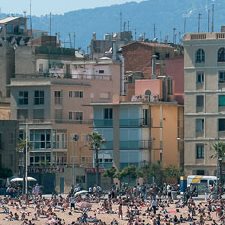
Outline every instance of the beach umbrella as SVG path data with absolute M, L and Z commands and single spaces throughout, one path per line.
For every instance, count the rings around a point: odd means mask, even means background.
M 10 182 L 22 182 L 23 180 L 23 178 L 16 177 L 16 178 L 11 179 Z M 35 178 L 31 177 L 27 177 L 27 181 L 37 181 Z
M 75 197 L 79 195 L 88 193 L 88 191 L 86 190 L 82 190 L 77 192 L 74 194 Z

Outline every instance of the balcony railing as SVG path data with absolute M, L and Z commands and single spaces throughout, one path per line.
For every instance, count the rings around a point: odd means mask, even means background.
M 113 120 L 111 119 L 98 119 L 96 120 L 95 118 L 94 123 L 94 127 L 112 127 L 113 125 Z
M 147 126 L 149 125 L 149 121 L 147 121 L 143 119 L 120 119 L 120 127 L 140 127 Z
M 120 149 L 123 150 L 130 150 L 134 149 L 132 150 L 138 149 L 136 150 L 145 149 L 149 149 L 151 146 L 151 141 L 149 140 L 144 140 L 140 141 L 120 141 Z

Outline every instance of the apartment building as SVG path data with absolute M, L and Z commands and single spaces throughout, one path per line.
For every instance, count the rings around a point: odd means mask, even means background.
M 179 136 L 181 140 L 183 136 L 183 106 L 179 105 L 176 101 L 171 101 L 168 95 L 172 95 L 169 85 L 168 78 L 149 79 L 135 80 L 135 85 L 133 97 L 125 96 L 121 97 L 120 102 L 104 103 L 93 103 L 94 117 L 94 129 L 104 136 L 105 142 L 99 151 L 99 161 L 100 167 L 105 168 L 111 167 L 112 165 L 118 168 L 122 168 L 128 165 L 134 165 L 140 167 L 147 164 L 156 163 L 160 163 L 164 168 L 171 165 L 182 168 L 183 160 L 183 148 L 178 139 Z
M 92 108 L 87 106 L 92 102 L 106 102 L 119 98 L 120 90 L 120 63 L 116 63 L 111 60 L 105 60 L 97 62 L 83 62 L 70 64 L 71 71 L 66 70 L 64 63 L 59 77 L 58 69 L 55 73 L 51 68 L 52 77 L 46 77 L 42 75 L 32 77 L 31 75 L 17 78 L 11 80 L 11 118 L 20 120 L 20 133 L 21 137 L 25 135 L 27 125 L 28 127 L 28 136 L 32 147 L 29 152 L 29 173 L 38 178 L 42 184 L 45 180 L 52 179 L 52 189 L 56 187 L 57 190 L 65 191 L 65 188 L 69 189 L 73 182 L 78 184 L 81 179 L 84 186 L 87 182 L 86 175 L 86 169 L 92 168 L 92 153 L 90 150 L 87 136 L 91 131 L 93 115 Z M 43 175 L 49 173 L 48 179 Z M 72 78 L 67 78 L 68 72 Z M 79 137 L 78 139 L 73 137 Z
M 217 160 L 210 157 L 213 155 L 213 149 L 212 145 L 216 142 L 225 140 L 225 84 L 225 50 L 224 45 L 225 37 L 225 33 L 191 33 L 184 36 L 184 72 L 185 84 L 184 88 L 185 92 L 184 117 L 184 135 L 185 161 L 184 163 L 186 174 L 209 175 L 215 175 L 217 168 Z

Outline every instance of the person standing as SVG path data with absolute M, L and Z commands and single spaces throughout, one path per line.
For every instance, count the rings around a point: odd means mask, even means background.
M 155 198 L 153 198 L 151 204 L 153 211 L 154 215 L 156 215 L 157 208 L 158 202 L 157 204 L 157 199 Z
M 75 209 L 75 198 L 76 197 L 72 196 L 69 198 L 70 206 L 71 211 L 73 207 L 74 211 Z
M 122 205 L 123 204 L 119 204 L 118 212 L 119 218 L 123 219 Z

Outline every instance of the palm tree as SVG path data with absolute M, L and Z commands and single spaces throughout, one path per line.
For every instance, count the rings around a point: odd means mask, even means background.
M 94 131 L 90 134 L 89 135 L 89 143 L 91 147 L 95 152 L 95 159 L 96 175 L 96 185 L 98 185 L 99 187 L 100 183 L 99 168 L 99 161 L 98 156 L 99 150 L 100 150 L 102 145 L 105 141 L 102 135 L 97 132 L 98 131 Z
M 218 164 L 217 172 L 217 176 L 219 179 L 219 183 L 221 186 L 222 182 L 222 162 L 225 156 L 225 143 L 221 141 L 219 141 L 215 143 L 212 145 L 214 152 L 212 156 L 211 154 L 211 158 L 217 159 L 217 166 Z

